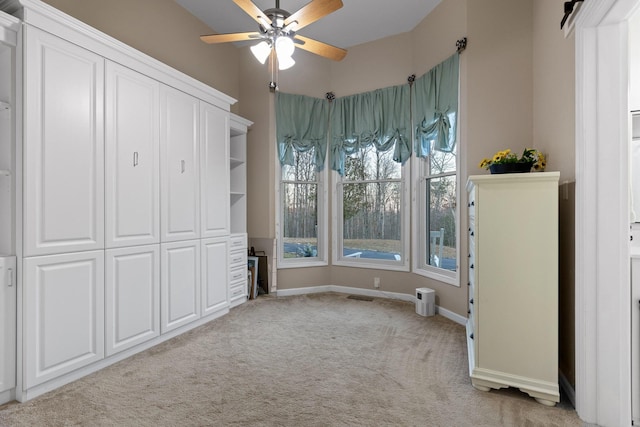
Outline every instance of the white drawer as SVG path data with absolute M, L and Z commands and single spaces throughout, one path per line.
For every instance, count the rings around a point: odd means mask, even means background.
M 246 282 L 248 275 L 246 265 L 242 265 L 239 267 L 232 268 L 230 272 L 229 283 L 232 284 L 236 282 L 241 280 Z
M 243 296 L 246 297 L 247 293 L 247 288 L 248 284 L 247 280 L 242 280 L 230 285 L 229 291 L 230 299 L 233 300 L 239 297 L 239 296 Z
M 247 247 L 247 239 L 246 234 L 243 234 L 239 235 L 232 235 L 230 238 L 230 250 L 233 251 L 239 249 L 246 249 Z
M 247 257 L 246 250 L 242 249 L 237 251 L 232 251 L 229 256 L 229 262 L 232 269 L 239 267 L 245 267 L 246 269 L 247 263 Z

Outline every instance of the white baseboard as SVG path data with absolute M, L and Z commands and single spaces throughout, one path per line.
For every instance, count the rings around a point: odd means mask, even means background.
M 576 407 L 575 400 L 576 402 L 575 395 L 575 391 L 566 377 L 560 370 L 559 372 L 559 383 L 560 387 L 564 392 L 569 400 L 571 404 L 574 408 Z
M 288 296 L 308 294 L 328 292 L 333 292 L 360 295 L 380 298 L 384 298 L 400 300 L 415 303 L 415 296 L 407 294 L 401 293 L 351 287 L 331 285 L 323 285 L 303 288 L 285 289 L 280 289 L 276 291 L 276 296 Z M 442 307 L 436 306 L 436 313 L 461 325 L 465 326 L 468 319 Z

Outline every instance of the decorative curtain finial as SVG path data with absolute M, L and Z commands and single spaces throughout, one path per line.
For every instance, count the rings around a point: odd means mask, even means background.
M 330 91 L 325 94 L 326 99 L 330 102 L 332 102 L 336 97 L 334 93 Z
M 466 49 L 467 43 L 467 38 L 465 37 L 456 41 L 457 53 L 461 53 L 462 51 Z
M 417 75 L 413 74 L 409 76 L 408 76 L 407 80 L 409 85 L 411 86 L 415 82 L 416 76 Z

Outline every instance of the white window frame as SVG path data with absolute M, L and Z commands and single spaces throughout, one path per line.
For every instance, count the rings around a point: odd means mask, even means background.
M 317 257 L 284 258 L 284 243 L 282 221 L 284 202 L 282 196 L 283 181 L 282 178 L 282 168 L 276 154 L 276 168 L 277 174 L 276 187 L 276 191 L 278 206 L 276 210 L 276 225 L 277 245 L 277 269 L 328 266 L 328 193 L 326 184 L 328 181 L 328 165 L 326 165 L 322 171 L 316 173 L 317 180 L 314 182 L 318 185 L 317 214 Z M 285 181 L 289 183 L 293 181 Z
M 460 143 L 456 148 L 456 208 L 455 213 L 456 235 L 456 272 L 429 265 L 426 261 L 428 252 L 427 247 L 431 243 L 428 237 L 427 208 L 426 192 L 428 179 L 451 175 L 449 173 L 429 175 L 429 158 L 412 157 L 414 175 L 412 181 L 412 207 L 412 228 L 413 232 L 412 249 L 412 272 L 416 274 L 458 287 L 460 287 L 460 229 L 461 225 L 460 216 L 461 185 L 460 178 Z
M 402 247 L 403 253 L 400 260 L 397 261 L 378 259 L 347 257 L 343 256 L 343 219 L 342 215 L 343 207 L 342 203 L 343 197 L 343 180 L 339 173 L 332 171 L 333 190 L 332 205 L 332 264 L 338 266 L 344 266 L 351 267 L 397 271 L 410 271 L 410 250 L 409 233 L 411 204 L 410 195 L 410 185 L 408 185 L 408 179 L 411 175 L 411 162 L 407 161 L 401 168 L 401 178 L 398 179 L 401 189 L 401 231 Z M 375 182 L 375 180 L 370 180 L 369 182 Z

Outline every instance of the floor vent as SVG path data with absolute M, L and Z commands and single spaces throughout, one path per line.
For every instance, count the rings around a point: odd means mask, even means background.
M 351 299 L 363 301 L 373 301 L 373 298 L 371 297 L 359 295 L 350 295 L 349 294 L 348 299 Z

